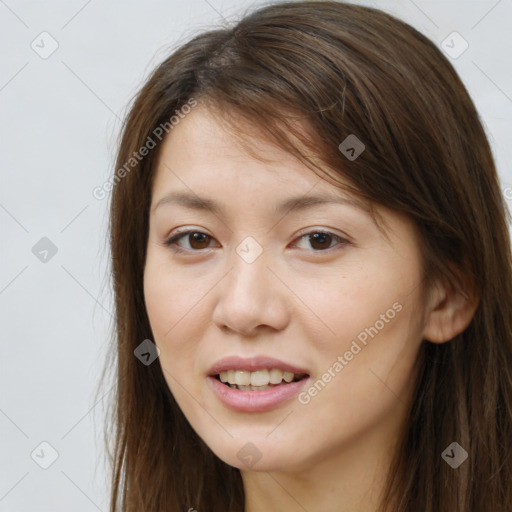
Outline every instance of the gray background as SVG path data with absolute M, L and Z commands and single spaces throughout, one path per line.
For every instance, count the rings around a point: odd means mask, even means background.
M 261 3 L 213 0 L 163 1 L 32 1 L 0 0 L 0 141 L 0 224 L 2 236 L 0 276 L 1 347 L 0 402 L 0 512 L 108 511 L 108 478 L 103 461 L 102 429 L 105 406 L 110 396 L 108 387 L 96 396 L 97 384 L 109 344 L 112 310 L 106 239 L 108 197 L 98 201 L 91 192 L 112 174 L 117 134 L 128 103 L 148 73 L 177 44 L 215 24 L 233 20 L 246 7 Z M 512 0 L 452 1 L 405 1 L 360 2 L 380 7 L 409 22 L 441 46 L 445 40 L 453 54 L 461 52 L 467 40 L 469 48 L 452 61 L 473 98 L 482 117 L 495 154 L 505 196 L 512 204 L 512 147 L 510 140 L 512 113 L 512 30 Z M 54 44 L 59 48 L 47 57 Z

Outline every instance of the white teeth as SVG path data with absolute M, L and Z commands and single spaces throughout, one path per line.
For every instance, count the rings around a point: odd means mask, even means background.
M 293 381 L 294 375 L 292 372 L 284 372 L 283 377 L 284 380 L 289 383 Z
M 283 379 L 287 384 L 293 381 L 295 377 L 294 373 L 272 368 L 274 369 L 265 369 L 252 372 L 241 370 L 230 370 L 221 372 L 219 375 L 221 382 L 234 386 L 235 385 L 240 389 L 251 389 L 255 387 L 259 389 L 266 389 L 272 385 L 282 384 Z
M 283 378 L 283 372 L 280 370 L 276 369 L 272 369 L 270 372 L 270 383 L 273 384 L 280 384 Z
M 239 386 L 247 386 L 251 384 L 251 372 L 247 371 L 235 371 L 235 380 L 234 384 L 236 384 Z
M 268 370 L 264 369 L 265 370 L 254 371 L 256 372 L 251 372 L 250 377 L 250 382 L 251 386 L 263 386 L 268 384 L 269 382 L 269 374 Z

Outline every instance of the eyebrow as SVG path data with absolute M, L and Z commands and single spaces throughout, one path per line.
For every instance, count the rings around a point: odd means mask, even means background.
M 282 215 L 288 212 L 305 210 L 317 206 L 328 204 L 339 204 L 351 206 L 369 213 L 369 209 L 363 202 L 353 198 L 328 194 L 321 195 L 304 195 L 290 198 L 278 204 L 274 209 L 274 215 Z M 168 194 L 160 199 L 156 204 L 152 210 L 153 212 L 162 205 L 176 204 L 186 208 L 210 212 L 217 216 L 226 216 L 226 212 L 223 206 L 211 199 L 199 196 L 193 193 L 176 191 Z

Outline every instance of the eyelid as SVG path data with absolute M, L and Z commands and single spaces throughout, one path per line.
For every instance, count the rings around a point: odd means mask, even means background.
M 314 227 L 309 227 L 299 231 L 294 239 L 301 237 L 305 235 L 316 233 L 325 233 L 337 237 L 351 243 L 351 238 L 346 234 L 342 232 L 336 231 L 334 229 L 323 227 L 318 227 L 312 226 Z

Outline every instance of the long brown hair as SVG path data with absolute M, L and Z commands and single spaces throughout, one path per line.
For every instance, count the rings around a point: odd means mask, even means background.
M 244 508 L 244 493 L 239 470 L 218 459 L 191 428 L 169 390 L 158 362 L 145 367 L 133 354 L 144 339 L 153 339 L 144 303 L 143 284 L 152 178 L 160 141 L 154 133 L 192 99 L 210 105 L 235 133 L 239 131 L 234 113 L 246 119 L 265 137 L 309 165 L 318 175 L 341 176 L 353 185 L 353 191 L 370 201 L 407 214 L 415 223 L 421 238 L 426 287 L 435 278 L 443 278 L 459 287 L 468 279 L 480 301 L 469 327 L 452 341 L 440 344 L 423 341 L 418 356 L 419 372 L 407 427 L 388 479 L 382 510 L 401 512 L 512 512 L 512 266 L 507 211 L 489 144 L 472 100 L 453 67 L 434 43 L 407 24 L 379 10 L 335 1 L 301 1 L 267 5 L 245 16 L 232 27 L 205 31 L 177 49 L 153 72 L 134 99 L 121 135 L 111 202 L 110 236 L 115 306 L 114 346 L 107 367 L 115 373 L 114 397 L 107 435 L 112 442 L 112 476 L 111 511 L 134 512 L 180 511 L 241 512 Z M 454 470 L 441 457 L 442 452 L 455 440 L 469 453 L 467 461 Z M 337 147 L 351 133 L 365 144 L 365 152 L 351 161 Z M 146 144 L 150 136 L 157 147 L 128 167 L 125 163 Z

